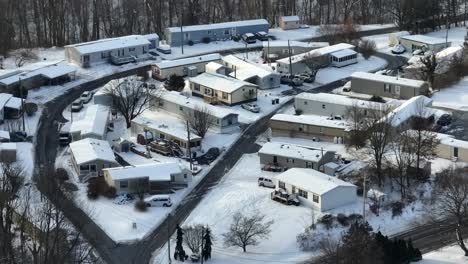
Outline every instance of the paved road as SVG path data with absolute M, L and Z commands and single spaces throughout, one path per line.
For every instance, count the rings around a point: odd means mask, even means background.
M 69 91 L 65 94 L 46 104 L 45 109 L 38 128 L 36 151 L 36 168 L 44 168 L 34 176 L 39 190 L 51 200 L 77 228 L 81 230 L 84 236 L 98 252 L 104 261 L 110 264 L 128 264 L 133 263 L 137 264 L 148 263 L 152 253 L 165 244 L 168 235 L 174 232 L 176 223 L 182 222 L 191 212 L 209 191 L 240 158 L 243 154 L 257 152 L 259 147 L 255 144 L 256 136 L 266 130 L 268 126 L 268 121 L 272 114 L 261 119 L 248 127 L 235 144 L 224 154 L 224 158 L 220 160 L 173 212 L 169 220 L 167 219 L 146 238 L 136 243 L 130 244 L 117 244 L 78 207 L 62 192 L 53 178 L 53 173 L 47 173 L 53 170 L 58 146 L 58 122 L 63 121 L 62 111 L 84 91 L 94 90 L 108 82 L 109 80 L 135 74 L 141 68 L 123 72 L 85 83 Z M 314 92 L 325 92 L 340 86 L 344 82 L 341 80 L 315 89 Z M 394 57 L 384 54 L 380 56 L 388 56 L 389 66 L 393 66 Z

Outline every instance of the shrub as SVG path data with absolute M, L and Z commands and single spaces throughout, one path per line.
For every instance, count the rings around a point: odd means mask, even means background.
M 142 201 L 144 200 L 139 200 L 137 201 L 136 201 L 134 205 L 136 210 L 140 212 L 144 212 L 147 211 L 147 206 L 146 202 Z
M 98 188 L 96 184 L 89 183 L 88 186 L 87 195 L 88 199 L 92 200 L 96 200 L 99 196 Z
M 203 37 L 202 40 L 203 43 L 208 44 L 211 42 L 211 38 L 209 37 Z
M 56 179 L 60 182 L 64 182 L 68 180 L 69 178 L 69 176 L 66 170 L 62 168 L 57 168 L 56 171 Z
M 391 204 L 392 212 L 392 218 L 396 217 L 401 215 L 404 207 L 404 204 L 402 202 L 396 201 L 398 202 L 394 202 Z
M 175 75 L 171 75 L 165 82 L 164 87 L 167 89 L 165 90 L 173 91 L 177 91 L 179 92 L 183 90 L 185 86 L 185 81 L 183 77 L 181 76 Z
M 363 217 L 362 215 L 358 214 L 357 214 L 353 213 L 355 214 L 350 214 L 348 217 L 348 221 L 350 224 L 353 223 L 360 221 L 362 221 Z
M 32 116 L 37 112 L 38 108 L 37 104 L 33 103 L 25 103 L 24 105 L 24 109 L 25 113 L 29 116 Z
M 195 43 L 191 40 L 189 40 L 188 43 L 189 46 L 193 46 L 194 44 Z
M 370 98 L 370 101 L 374 102 L 385 103 L 385 101 L 382 97 L 374 95 Z
M 63 188 L 68 192 L 74 192 L 78 191 L 78 187 L 74 184 L 70 182 L 65 182 L 63 183 L 62 184 Z
M 358 50 L 363 56 L 366 60 L 370 58 L 375 52 L 376 48 L 376 45 L 374 41 L 365 39 L 359 42 Z
M 98 198 L 100 195 L 104 196 L 108 198 L 114 198 L 116 195 L 116 190 L 114 187 L 110 187 L 104 179 L 103 177 L 99 177 L 89 181 L 88 186 L 88 190 L 87 192 L 88 198 L 93 200 Z
M 299 109 L 296 109 L 295 111 L 295 115 L 302 115 L 303 111 Z
M 337 216 L 337 222 L 344 227 L 348 226 L 349 224 L 348 218 L 345 214 L 339 213 Z
M 333 225 L 335 218 L 333 215 L 329 214 L 324 214 L 319 220 L 318 218 L 318 223 L 324 225 L 327 230 L 331 229 L 331 228 Z
M 18 97 L 25 99 L 27 98 L 28 93 L 28 89 L 26 87 L 22 86 L 16 86 L 18 87 L 14 88 L 12 92 L 13 96 Z

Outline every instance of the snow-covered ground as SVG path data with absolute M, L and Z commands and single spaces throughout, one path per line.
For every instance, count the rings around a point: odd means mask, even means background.
M 468 77 L 465 77 L 457 83 L 449 87 L 436 92 L 432 96 L 433 102 L 433 106 L 450 109 L 464 111 L 468 111 Z
M 452 245 L 447 247 L 446 247 L 423 255 L 423 260 L 415 263 L 422 264 L 468 264 L 468 257 L 465 257 L 463 252 L 458 245 Z

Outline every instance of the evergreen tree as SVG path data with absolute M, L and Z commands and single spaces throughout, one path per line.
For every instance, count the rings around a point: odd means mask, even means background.
M 186 260 L 186 256 L 185 252 L 183 248 L 183 231 L 182 229 L 178 224 L 176 228 L 177 229 L 176 240 L 176 245 L 174 253 L 174 259 L 184 262 Z
M 183 90 L 185 86 L 185 81 L 183 77 L 173 74 L 175 75 L 171 75 L 165 82 L 165 84 L 164 86 L 167 90 L 172 91 L 177 91 L 179 92 Z
M 203 242 L 202 257 L 205 261 L 211 258 L 211 253 L 212 247 L 211 249 L 212 243 L 212 237 L 210 228 L 207 227 L 203 238 Z

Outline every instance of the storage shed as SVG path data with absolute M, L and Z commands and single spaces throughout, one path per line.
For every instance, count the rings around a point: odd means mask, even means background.
M 300 18 L 297 16 L 282 16 L 280 17 L 279 18 L 279 27 L 283 29 L 284 30 L 296 29 L 300 28 Z
M 357 187 L 350 183 L 341 180 L 335 177 L 332 177 L 318 171 L 311 169 L 292 168 L 274 178 L 276 190 L 283 189 L 292 194 L 297 194 L 301 203 L 312 208 L 317 209 L 323 212 L 349 204 L 355 203 L 357 200 Z

